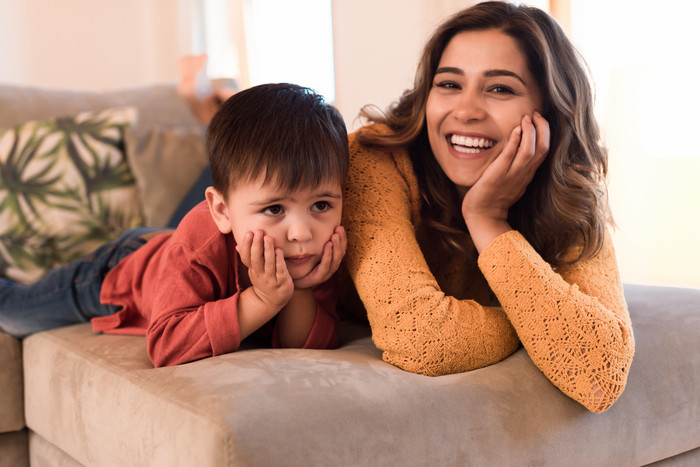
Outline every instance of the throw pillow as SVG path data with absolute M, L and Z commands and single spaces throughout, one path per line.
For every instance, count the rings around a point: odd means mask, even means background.
M 52 268 L 89 253 L 105 242 L 115 238 L 128 228 L 142 224 L 135 181 L 128 166 L 124 148 L 124 129 L 136 122 L 137 112 L 133 106 L 96 112 L 83 112 L 71 117 L 28 122 L 12 128 L 0 129 L 0 276 L 24 283 L 36 281 Z
M 201 132 L 185 129 L 156 129 L 145 131 L 133 128 L 127 128 L 126 133 L 127 158 L 137 183 L 141 206 L 146 225 L 160 227 L 166 225 L 182 200 L 199 177 L 203 170 L 209 164 Z M 203 191 L 200 199 L 205 200 Z

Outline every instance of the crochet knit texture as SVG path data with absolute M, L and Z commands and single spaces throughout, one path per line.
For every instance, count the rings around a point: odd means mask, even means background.
M 500 236 L 477 257 L 476 251 L 464 257 L 442 253 L 438 241 L 427 234 L 421 222 L 418 184 L 408 154 L 402 150 L 387 151 L 361 146 L 353 133 L 350 137 L 351 167 L 345 194 L 344 223 L 348 236 L 346 266 L 369 319 L 375 344 L 382 350 L 384 360 L 407 371 L 433 376 L 467 371 L 493 364 L 511 355 L 522 343 L 535 365 L 564 393 L 595 413 L 608 409 L 623 391 L 634 351 L 634 340 L 611 239 L 606 237 L 604 248 L 596 257 L 554 271 L 518 232 L 511 231 Z

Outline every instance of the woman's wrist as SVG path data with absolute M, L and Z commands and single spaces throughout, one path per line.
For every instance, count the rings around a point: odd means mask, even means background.
M 496 238 L 505 233 L 513 229 L 506 220 L 490 218 L 481 218 L 477 217 L 466 220 L 469 232 L 476 249 L 479 254 L 491 244 Z

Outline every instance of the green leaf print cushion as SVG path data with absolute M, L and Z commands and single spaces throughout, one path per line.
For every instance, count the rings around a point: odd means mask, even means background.
M 54 118 L 43 121 L 32 121 L 12 128 L 0 129 L 0 276 L 24 283 L 36 281 L 52 268 L 91 252 L 105 242 L 115 238 L 128 228 L 142 224 L 135 181 L 129 169 L 124 151 L 124 129 L 136 123 L 137 109 L 130 107 L 95 112 L 88 111 L 69 118 Z

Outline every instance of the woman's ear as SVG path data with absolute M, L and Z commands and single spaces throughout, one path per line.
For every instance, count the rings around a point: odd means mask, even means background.
M 212 217 L 218 228 L 222 234 L 227 234 L 232 232 L 232 224 L 229 216 L 227 204 L 225 199 L 218 190 L 210 186 L 205 190 L 205 197 Z

